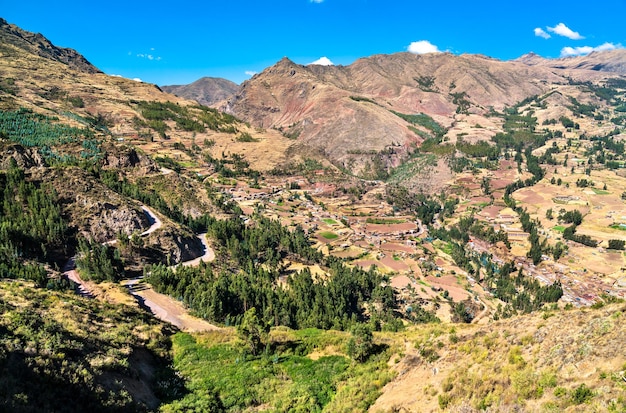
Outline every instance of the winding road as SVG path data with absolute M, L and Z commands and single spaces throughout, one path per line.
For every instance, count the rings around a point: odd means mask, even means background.
M 168 296 L 154 291 L 151 286 L 143 281 L 142 277 L 123 281 L 122 285 L 126 286 L 131 294 L 137 301 L 141 307 L 151 312 L 156 318 L 170 323 L 182 330 L 193 332 L 213 330 L 220 328 L 202 319 L 189 315 L 189 311 L 178 301 Z M 82 280 L 75 268 L 75 257 L 71 257 L 63 268 L 63 274 L 77 285 L 76 290 L 79 295 L 89 298 L 95 298 L 99 295 L 97 291 L 98 287 L 92 282 Z M 209 262 L 215 260 L 215 253 L 208 243 L 205 232 L 197 235 L 204 247 L 204 254 L 192 260 L 186 261 L 176 265 L 189 266 L 196 266 L 203 262 Z M 151 225 L 147 230 L 141 233 L 142 237 L 147 236 L 162 227 L 162 221 L 147 207 L 143 204 L 142 209 L 146 215 Z M 115 244 L 110 240 L 106 245 Z

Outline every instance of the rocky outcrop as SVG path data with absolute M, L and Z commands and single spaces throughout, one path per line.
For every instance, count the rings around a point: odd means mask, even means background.
M 33 148 L 26 148 L 17 144 L 11 144 L 4 148 L 3 149 L 4 155 L 0 161 L 0 169 L 7 170 L 13 161 L 14 161 L 16 165 L 22 169 L 26 169 L 45 166 L 45 161 L 37 149 Z
M 139 174 L 147 174 L 157 172 L 158 168 L 151 158 L 138 152 L 135 148 L 129 147 L 110 146 L 106 150 L 103 162 L 103 166 L 106 168 L 118 169 L 137 168 Z
M 204 247 L 201 241 L 192 233 L 181 228 L 172 228 L 165 228 L 152 234 L 147 241 L 154 256 L 155 252 L 159 262 L 165 263 L 169 265 L 176 265 L 186 261 L 192 260 L 203 255 L 204 251 Z

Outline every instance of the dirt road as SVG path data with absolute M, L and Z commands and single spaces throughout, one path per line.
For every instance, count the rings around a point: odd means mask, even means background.
M 152 289 L 150 285 L 146 283 L 140 278 L 135 278 L 121 283 L 127 287 L 131 295 L 133 295 L 141 307 L 149 311 L 158 319 L 171 323 L 183 331 L 192 332 L 197 332 L 215 330 L 220 328 L 200 318 L 196 317 L 190 315 L 188 310 L 184 307 L 182 303 L 166 295 L 158 293 Z

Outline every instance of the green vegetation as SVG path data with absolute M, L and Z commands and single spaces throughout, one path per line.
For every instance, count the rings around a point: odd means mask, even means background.
M 373 100 L 372 99 L 360 96 L 350 96 L 350 99 L 357 102 L 365 102 L 375 104 L 377 105 L 377 103 Z
M 0 198 L 2 202 L 0 206 L 0 278 L 19 278 L 31 280 L 41 287 L 45 286 L 51 282 L 47 278 L 46 270 L 39 262 L 50 261 L 66 248 L 67 236 L 67 225 L 62 216 L 57 195 L 53 188 L 47 185 L 28 180 L 23 170 L 18 167 L 13 159 L 12 166 L 5 172 L 0 174 Z
M 389 225 L 396 224 L 401 224 L 406 222 L 406 220 L 402 219 L 387 218 L 369 217 L 366 219 L 366 223 L 371 224 Z
M 322 221 L 327 224 L 330 225 L 337 225 L 338 223 L 334 219 L 326 218 L 322 218 Z
M 308 327 L 346 329 L 359 322 L 372 322 L 380 328 L 396 328 L 398 321 L 394 312 L 396 305 L 395 297 L 392 289 L 375 270 L 365 271 L 361 269 L 348 267 L 338 258 L 325 256 L 310 246 L 309 239 L 301 228 L 288 229 L 276 221 L 256 216 L 254 225 L 247 225 L 237 216 L 227 220 L 219 220 L 206 216 L 189 224 L 197 231 L 205 230 L 216 243 L 218 262 L 193 268 L 189 267 L 178 268 L 175 272 L 162 264 L 146 268 L 147 280 L 158 291 L 178 298 L 198 316 L 227 325 L 239 325 L 245 312 L 254 307 L 263 325 L 303 328 Z M 284 286 L 277 282 L 287 260 L 320 265 L 328 274 L 322 279 L 313 276 L 308 268 L 289 276 Z
M 35 288 L 23 282 L 0 282 L 0 386 L 0 410 L 16 412 L 49 411 L 80 412 L 143 412 L 154 409 L 163 401 L 169 400 L 183 390 L 182 383 L 170 368 L 167 328 L 148 314 L 129 307 L 108 304 L 79 297 L 72 292 L 58 292 Z M 143 389 L 139 393 L 130 389 Z
M 84 100 L 79 96 L 71 96 L 67 98 L 68 101 L 73 107 L 78 108 L 83 108 L 85 105 Z
M 378 396 L 383 385 L 393 377 L 386 363 L 390 355 L 380 350 L 380 346 L 368 347 L 371 354 L 363 363 L 354 363 L 343 354 L 323 355 L 327 348 L 343 348 L 348 346 L 348 334 L 310 329 L 297 331 L 280 328 L 271 332 L 264 352 L 257 356 L 250 354 L 234 336 L 227 331 L 213 332 L 196 338 L 181 332 L 173 337 L 174 365 L 187 379 L 188 395 L 162 407 L 163 412 L 201 411 L 222 412 L 250 411 L 261 407 L 277 412 L 334 412 L 365 411 Z M 314 351 L 323 353 L 320 357 L 311 357 Z
M 55 123 L 58 119 L 35 113 L 27 109 L 20 109 L 14 112 L 0 111 L 0 132 L 8 139 L 23 146 L 32 147 L 36 146 L 43 147 L 55 146 L 82 141 L 84 139 L 89 139 L 93 138 L 93 133 L 86 129 L 77 128 Z
M 577 224 L 573 224 L 566 228 L 563 233 L 563 238 L 567 240 L 573 241 L 590 247 L 597 247 L 597 241 L 593 240 L 590 236 L 584 235 L 576 234 Z
M 331 240 L 337 239 L 338 237 L 338 235 L 336 233 L 328 231 L 323 231 L 319 233 L 319 235 L 326 239 Z
M 553 230 L 558 232 L 563 233 L 566 227 L 561 225 L 557 225 L 552 228 Z
M 11 78 L 5 78 L 3 77 L 0 81 L 0 91 L 14 96 L 16 95 L 18 91 L 18 87 L 15 83 L 15 79 Z
M 431 117 L 428 115 L 423 113 L 413 114 L 405 114 L 391 110 L 392 113 L 401 118 L 407 122 L 412 124 L 421 126 L 427 129 L 433 133 L 433 137 L 442 137 L 445 133 L 445 129 Z
M 463 91 L 464 92 L 450 93 L 453 99 L 453 104 L 457 105 L 456 113 L 463 114 L 467 114 L 470 107 L 472 103 L 466 98 L 468 97 L 467 93 Z
M 76 259 L 76 265 L 80 272 L 82 278 L 99 282 L 106 281 L 115 282 L 124 278 L 124 265 L 121 259 L 119 249 L 93 242 L 89 242 L 83 239 L 79 239 L 78 256 Z
M 433 76 L 418 76 L 420 77 L 416 77 L 412 78 L 417 82 L 419 88 L 424 91 L 429 92 L 436 92 L 435 77 Z
M 241 142 L 258 142 L 259 140 L 253 137 L 248 133 L 247 132 L 243 132 L 239 135 L 237 136 L 236 141 Z
M 236 124 L 237 120 L 232 116 L 204 106 L 192 106 L 186 107 L 172 102 L 140 101 L 132 101 L 132 103 L 137 105 L 145 121 L 139 120 L 136 121 L 136 127 L 148 127 L 159 133 L 162 137 L 166 137 L 165 132 L 170 129 L 166 121 L 173 121 L 180 130 L 192 132 L 203 132 L 207 129 L 229 133 L 237 133 Z

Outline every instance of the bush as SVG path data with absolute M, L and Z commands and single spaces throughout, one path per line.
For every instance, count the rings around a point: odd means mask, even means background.
M 68 101 L 73 107 L 78 108 L 83 108 L 85 105 L 84 100 L 79 96 L 72 96 L 68 98 Z
M 571 395 L 572 402 L 576 404 L 580 404 L 588 402 L 592 398 L 594 397 L 594 392 L 588 387 L 583 383 L 574 390 Z
M 247 132 L 243 132 L 235 139 L 239 142 L 258 142 L 258 139 L 257 139 L 253 137 L 248 133 Z

